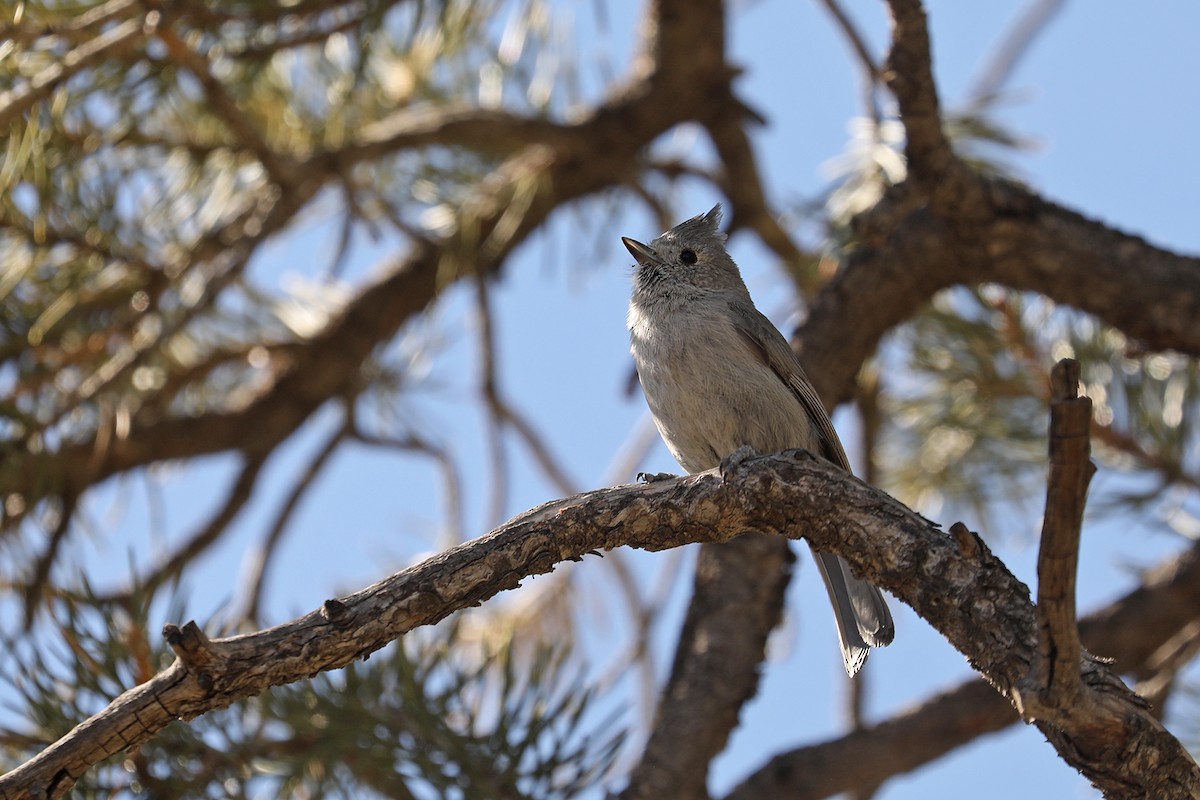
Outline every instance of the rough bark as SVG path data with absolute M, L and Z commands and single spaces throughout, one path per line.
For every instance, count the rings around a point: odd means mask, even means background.
M 845 556 L 865 577 L 888 590 L 937 628 L 999 692 L 1012 699 L 1037 660 L 1037 621 L 1027 588 L 974 536 L 958 525 L 952 537 L 893 499 L 801 450 L 754 458 L 732 465 L 724 476 L 715 471 L 679 479 L 600 490 L 543 505 L 515 519 L 495 531 L 283 625 L 252 634 L 209 641 L 193 623 L 165 631 L 179 659 L 166 671 L 115 699 L 111 705 L 26 764 L 0 778 L 0 798 L 63 797 L 86 769 L 151 737 L 175 719 L 187 719 L 275 686 L 341 667 L 376 650 L 414 627 L 436 622 L 456 610 L 474 605 L 562 562 L 623 545 L 656 551 L 692 542 L 720 542 L 748 530 L 808 540 L 819 549 Z M 1105 757 L 1105 770 L 1125 782 L 1124 796 L 1189 797 L 1200 792 L 1200 772 L 1191 758 L 1102 663 L 1086 661 L 1088 684 L 1105 687 L 1100 717 L 1069 713 L 1055 719 L 1053 741 L 1063 758 L 1092 777 L 1090 758 Z M 1114 751 L 1078 750 L 1076 742 L 1095 742 L 1102 735 Z

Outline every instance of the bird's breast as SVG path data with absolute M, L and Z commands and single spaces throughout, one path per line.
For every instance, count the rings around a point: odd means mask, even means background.
M 703 309 L 689 309 L 687 313 L 658 313 L 664 309 L 647 308 L 632 304 L 628 318 L 631 335 L 631 349 L 646 398 L 664 441 L 680 463 L 691 472 L 706 470 L 745 444 L 763 453 L 793 447 L 814 447 L 813 427 L 795 395 L 746 343 L 726 313 L 703 313 Z

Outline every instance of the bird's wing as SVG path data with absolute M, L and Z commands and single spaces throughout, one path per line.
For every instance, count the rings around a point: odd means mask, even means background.
M 853 676 L 865 661 L 870 648 L 887 645 L 894 639 L 894 623 L 885 600 L 877 588 L 855 575 L 848 562 L 839 556 L 813 550 L 833 606 L 847 674 Z M 749 347 L 788 387 L 803 406 L 817 433 L 823 457 L 850 473 L 848 459 L 827 413 L 789 344 L 774 326 L 749 303 L 733 309 L 737 330 Z
M 824 406 L 806 375 L 797 357 L 786 340 L 767 318 L 751 304 L 740 304 L 734 309 L 735 327 L 749 347 L 785 384 L 804 407 L 809 417 L 815 425 L 822 447 L 821 455 L 848 472 L 851 468 L 846 454 Z

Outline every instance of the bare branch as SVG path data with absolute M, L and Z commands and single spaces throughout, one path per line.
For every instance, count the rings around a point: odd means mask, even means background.
M 794 341 L 821 396 L 833 406 L 852 396 L 855 374 L 885 333 L 912 315 L 937 292 L 952 285 L 991 282 L 1040 293 L 1053 300 L 1089 312 L 1152 349 L 1173 349 L 1200 356 L 1200 330 L 1193 321 L 1200 317 L 1200 259 L 1168 252 L 1044 199 L 1020 185 L 973 172 L 954 156 L 941 128 L 924 10 L 919 0 L 889 0 L 894 23 L 887 81 L 898 100 L 906 130 L 910 180 L 888 189 L 879 203 L 853 220 L 855 240 L 834 279 L 822 291 Z
M 873 354 L 882 335 L 911 316 L 939 291 L 953 285 L 992 282 L 1012 288 L 1037 292 L 1057 302 L 1084 310 L 1151 349 L 1173 349 L 1200 356 L 1200 276 L 1200 258 L 1178 255 L 1045 200 L 1018 184 L 971 174 L 973 189 L 926 187 L 949 193 L 933 213 L 926 190 L 907 183 L 891 188 L 880 203 L 854 221 L 858 241 L 844 258 L 840 270 L 819 294 L 795 340 L 804 357 L 806 370 L 826 402 L 835 405 L 852 396 L 855 376 L 864 360 Z
M 978 539 L 967 549 L 891 498 L 803 450 L 745 460 L 721 474 L 716 470 L 680 479 L 602 490 L 542 505 L 492 532 L 291 622 L 261 632 L 208 642 L 201 675 L 194 674 L 183 661 L 113 701 L 109 708 L 77 727 L 56 745 L 0 779 L 0 799 L 17 798 L 37 786 L 53 797 L 62 797 L 82 773 L 102 759 L 147 740 L 176 718 L 187 719 L 282 684 L 346 665 L 420 625 L 431 624 L 569 560 L 619 546 L 658 550 L 693 542 L 723 542 L 747 530 L 808 539 L 814 547 L 844 556 L 863 577 L 891 591 L 934 625 L 1002 693 L 1015 695 L 1037 657 L 1037 624 L 1028 591 Z M 1108 788 L 1118 779 L 1140 789 L 1139 796 L 1188 797 L 1200 791 L 1200 769 L 1154 718 L 1135 707 L 1135 699 L 1103 664 L 1096 663 L 1085 677 L 1090 686 L 1102 680 L 1107 690 L 1093 717 L 1080 711 L 1055 719 L 1058 728 L 1040 725 L 1065 759 Z M 1091 760 L 1101 740 L 1121 744 L 1130 757 L 1105 760 L 1102 773 Z
M 1051 416 L 1049 436 L 1049 469 L 1046 504 L 1038 562 L 1039 666 L 1044 679 L 1045 701 L 1061 706 L 1074 703 L 1080 690 L 1079 665 L 1082 649 L 1078 636 L 1075 606 L 1075 590 L 1080 538 L 1087 487 L 1095 468 L 1090 459 L 1089 430 L 1093 406 L 1088 398 L 1078 396 L 1079 362 L 1064 358 L 1054 367 L 1051 378 Z
M 1152 704 L 1152 711 L 1160 721 L 1165 718 L 1166 704 L 1182 669 L 1193 662 L 1200 650 L 1200 618 L 1181 630 L 1154 653 L 1146 667 L 1154 671 L 1150 677 L 1138 682 L 1136 690 Z
M 779 222 L 779 215 L 769 204 L 761 178 L 761 174 L 746 127 L 748 120 L 744 115 L 736 117 L 723 113 L 709 119 L 705 124 L 722 163 L 721 187 L 729 199 L 733 212 L 728 229 L 730 233 L 743 228 L 753 230 L 764 244 L 769 248 L 786 264 L 797 266 L 813 259 L 813 255 L 802 250 Z
M 870 49 L 861 33 L 837 0 L 820 0 L 821 4 L 826 8 L 849 43 L 858 60 L 860 66 L 873 82 L 880 80 L 881 72 Z
M 483 397 L 489 407 L 492 427 L 508 426 L 520 437 L 547 479 L 563 494 L 573 494 L 579 491 L 578 485 L 568 476 L 565 469 L 550 451 L 549 446 L 533 424 L 513 406 L 500 390 L 497 374 L 497 352 L 492 305 L 486 279 L 476 275 L 476 308 L 478 313 L 480 340 L 481 385 Z M 498 430 L 490 434 L 493 450 L 503 445 Z M 498 469 L 504 458 L 493 453 L 493 462 Z M 504 495 L 496 494 L 502 501 Z
M 925 11 L 920 0 L 888 0 L 892 18 L 892 44 L 887 61 L 887 82 L 898 103 L 906 134 L 905 150 L 911 178 L 936 183 L 955 164 L 955 157 L 943 130 L 937 90 L 933 77 L 931 49 Z
M 67 445 L 52 454 L 20 454 L 0 467 L 0 476 L 9 490 L 25 497 L 28 507 L 63 485 L 84 488 L 114 474 L 157 461 L 236 449 L 266 453 L 289 435 L 318 407 L 348 386 L 369 354 L 456 279 L 468 274 L 498 275 L 506 255 L 559 207 L 581 197 L 628 183 L 637 153 L 678 122 L 713 113 L 712 91 L 725 93 L 732 72 L 724 62 L 724 8 L 718 0 L 688 3 L 679 0 L 663 0 L 651 5 L 651 58 L 641 57 L 628 82 L 585 119 L 567 126 L 537 121 L 530 124 L 546 133 L 543 141 L 493 134 L 491 141 L 511 144 L 501 165 L 479 185 L 476 193 L 462 204 L 457 232 L 435 245 L 422 240 L 385 275 L 367 288 L 323 331 L 295 347 L 290 365 L 245 406 L 196 418 L 169 417 L 135 418 L 127 435 L 100 454 L 89 443 Z M 301 190 L 264 197 L 271 211 L 255 230 L 266 236 L 290 220 L 327 181 L 338 179 L 351 164 L 415 142 L 402 136 L 386 145 L 358 143 L 341 151 L 317 153 L 297 166 L 308 177 Z M 262 237 L 249 235 L 223 250 L 193 254 L 192 259 L 221 257 L 240 264 Z M 438 141 L 446 147 L 469 143 L 471 134 L 461 130 Z
M 248 556 L 248 569 L 243 583 L 246 588 L 245 608 L 241 615 L 246 622 L 259 623 L 261 611 L 261 602 L 270 560 L 288 528 L 289 523 L 301 500 L 349 434 L 348 428 L 343 426 L 327 439 L 296 480 L 291 490 L 277 512 L 274 520 L 258 549 Z
M 49 585 L 50 574 L 60 548 L 71 526 L 77 505 L 78 497 L 72 493 L 63 496 L 57 519 L 44 552 L 39 558 L 33 570 L 33 574 L 24 591 L 25 610 L 24 615 L 24 623 L 27 631 L 31 628 L 38 608 Z
M 929 764 L 955 749 L 1020 721 L 1011 705 L 982 680 L 974 679 L 955 688 L 941 693 L 889 719 L 841 737 L 773 756 L 726 796 L 726 800 L 786 797 L 790 800 L 814 800 L 873 785 Z M 1200 547 L 1195 547 L 1147 573 L 1141 586 L 1111 605 L 1084 618 L 1079 624 L 1082 639 L 1089 650 L 1112 658 L 1118 671 L 1154 681 L 1162 667 L 1165 653 L 1172 662 L 1191 646 L 1200 620 Z
M 862 74 L 861 76 L 864 112 L 869 115 L 877 127 L 882 119 L 875 91 L 883 79 L 882 73 L 864 38 L 858 28 L 837 0 L 820 0 L 830 14 L 850 45 L 857 58 Z
M 657 706 L 658 688 L 653 631 L 666 596 L 682 572 L 678 557 L 661 566 L 659 586 L 654 590 L 643 593 L 640 577 L 632 568 L 626 553 L 612 550 L 605 558 L 604 564 L 627 608 L 634 630 L 630 637 L 631 643 L 626 653 L 611 661 L 605 668 L 605 676 L 596 681 L 599 686 L 609 685 L 628 676 L 631 666 L 638 670 L 638 687 L 645 724 L 648 729 Z M 683 551 L 672 551 L 679 556 Z
M 724 800 L 754 800 L 785 797 L 791 800 L 816 800 L 876 785 L 936 760 L 964 743 L 1008 727 L 1019 719 L 1013 708 L 984 681 L 973 680 L 968 683 L 937 695 L 883 722 L 852 731 L 838 738 L 774 755 L 727 795 Z

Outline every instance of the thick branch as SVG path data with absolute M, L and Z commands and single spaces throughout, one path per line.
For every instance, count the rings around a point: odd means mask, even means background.
M 806 369 L 827 404 L 836 405 L 851 397 L 856 374 L 885 333 L 911 317 L 938 291 L 954 285 L 990 282 L 1034 292 L 1090 313 L 1151 349 L 1173 349 L 1200 356 L 1200 259 L 1169 252 L 1047 200 L 1021 185 L 974 172 L 954 155 L 942 131 L 925 13 L 919 0 L 888 0 L 893 18 L 893 41 L 889 59 L 888 85 L 897 99 L 906 132 L 906 151 L 910 180 L 888 189 L 880 202 L 854 220 L 855 239 L 836 276 L 819 295 L 794 343 L 804 354 Z
M 925 11 L 920 0 L 888 0 L 892 20 L 892 43 L 887 62 L 886 81 L 898 102 L 906 133 L 905 153 L 909 163 L 910 173 L 922 180 L 934 181 L 945 175 L 956 161 L 943 130 L 937 90 L 933 77 L 931 48 Z
M 778 622 L 795 557 L 787 542 L 776 537 L 750 534 L 723 545 L 707 545 L 700 548 L 693 595 L 682 630 L 671 675 L 659 701 L 655 722 L 643 755 L 621 797 L 630 800 L 672 797 L 681 800 L 706 800 L 709 764 L 724 748 L 737 723 L 742 706 L 757 693 L 759 674 L 770 632 Z
M 1019 184 L 972 174 L 973 189 L 932 209 L 926 195 L 908 182 L 892 188 L 878 205 L 854 222 L 858 238 L 835 276 L 819 295 L 796 338 L 808 372 L 827 404 L 836 405 L 852 396 L 855 376 L 885 333 L 912 316 L 939 291 L 953 285 L 992 282 L 1034 292 L 1089 313 L 1151 349 L 1172 349 L 1200 357 L 1200 258 L 1178 255 L 1043 199 Z
M 877 784 L 901 774 L 911 772 L 984 735 L 1004 729 L 1020 720 L 1013 706 L 982 680 L 975 679 L 939 694 L 887 720 L 843 736 L 773 756 L 727 796 L 726 800 L 785 798 L 789 800 L 814 800 Z M 1158 656 L 1164 646 L 1194 626 L 1200 615 L 1200 547 L 1196 547 L 1148 572 L 1140 585 L 1131 593 L 1080 621 L 1080 635 L 1088 650 L 1112 658 L 1117 672 L 1145 678 L 1156 673 Z
M 727 470 L 725 478 L 715 471 L 680 479 L 600 490 L 544 505 L 517 518 L 491 534 L 451 550 L 291 622 L 258 633 L 200 643 L 186 663 L 204 665 L 197 675 L 180 661 L 150 681 L 126 693 L 39 756 L 0 779 L 0 799 L 23 797 L 35 787 L 61 798 L 84 771 L 103 759 L 147 740 L 176 718 L 187 719 L 264 691 L 269 686 L 295 681 L 351 663 L 417 626 L 437 622 L 454 611 L 476 605 L 529 576 L 550 571 L 557 563 L 621 545 L 657 551 L 691 542 L 721 542 L 746 529 L 808 539 L 816 548 L 845 556 L 864 577 L 894 593 L 937 628 L 1000 691 L 1007 694 L 1027 675 L 1036 658 L 1037 626 L 1028 591 L 976 538 L 951 538 L 902 504 L 802 450 L 748 459 Z M 1080 728 L 1099 723 L 1121 741 L 1120 758 L 1107 763 L 1143 795 L 1180 798 L 1200 791 L 1200 772 L 1178 743 L 1150 715 L 1128 705 L 1128 692 L 1116 681 L 1111 690 L 1105 719 L 1070 719 L 1055 744 L 1067 762 L 1087 770 L 1086 757 L 1071 746 Z M 1097 677 L 1108 670 L 1097 664 Z
M 790 800 L 815 800 L 878 784 L 931 762 L 978 736 L 1001 730 L 1020 719 L 1008 702 L 983 681 L 976 680 L 940 694 L 884 722 L 853 731 L 839 738 L 775 755 L 726 796 L 724 800 L 767 800 L 771 798 L 786 798 Z

